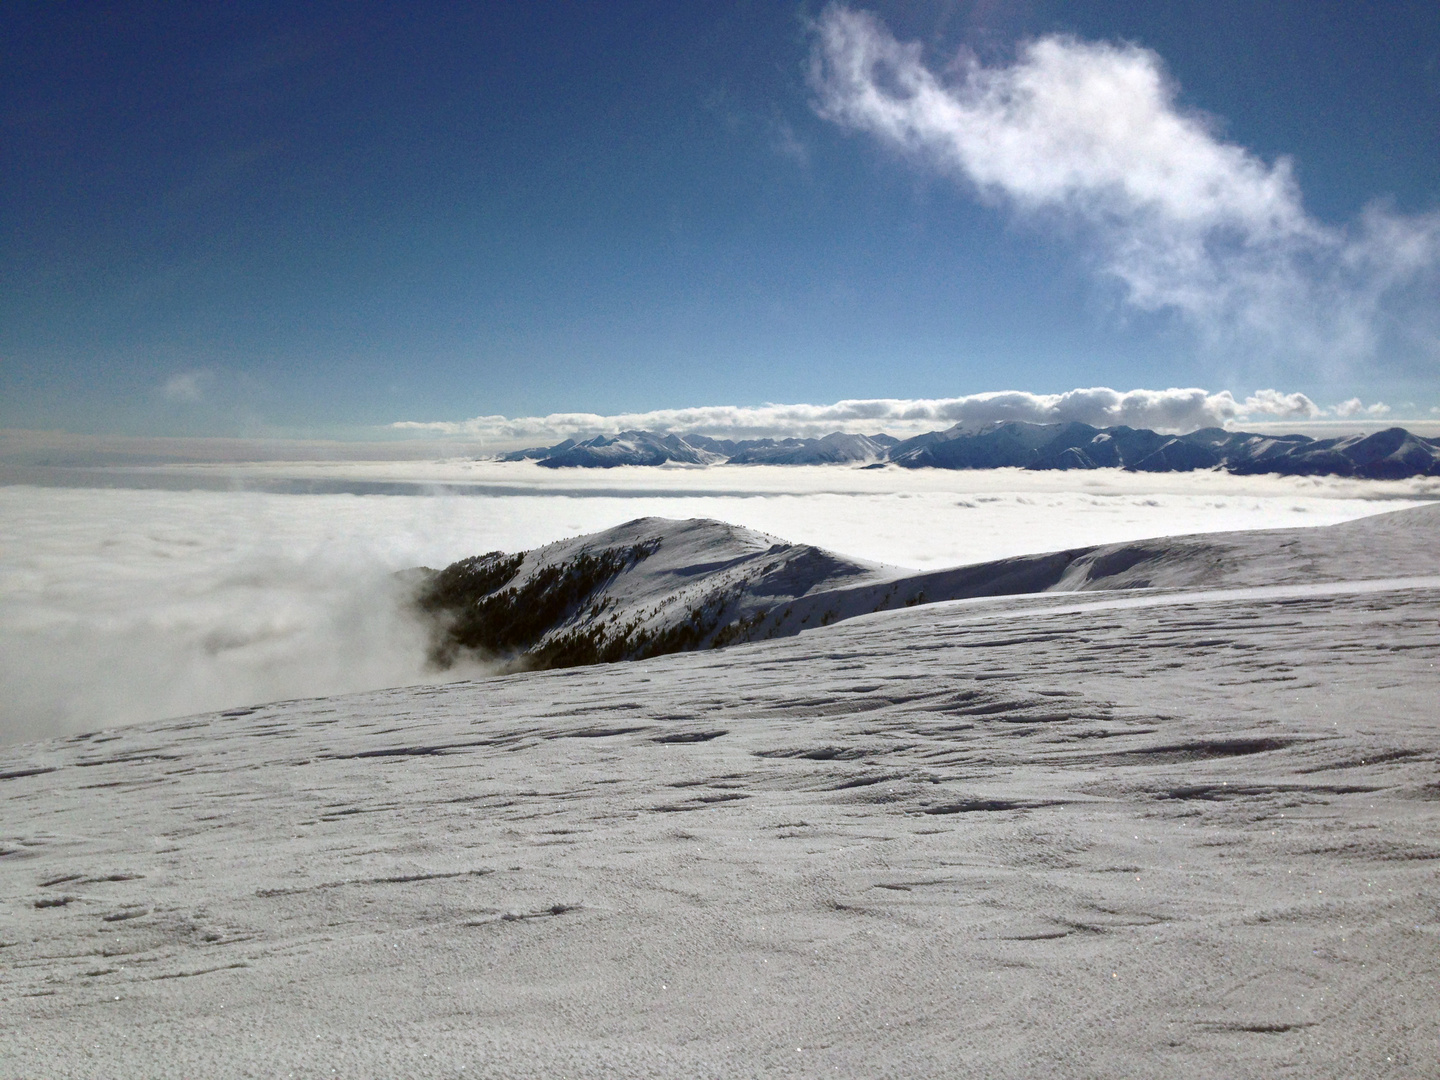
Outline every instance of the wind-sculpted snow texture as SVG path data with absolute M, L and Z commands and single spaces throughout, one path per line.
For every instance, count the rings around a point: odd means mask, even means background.
M 636 432 L 514 452 L 502 460 L 534 459 L 546 467 L 684 464 L 760 464 L 889 463 L 908 468 L 979 469 L 1015 467 L 1037 470 L 1116 468 L 1148 472 L 1184 472 L 1218 468 L 1235 474 L 1330 475 L 1378 480 L 1440 475 L 1440 443 L 1396 428 L 1369 434 L 1317 440 L 1303 435 L 1270 436 L 1208 428 L 1179 436 L 1122 426 L 1099 429 L 1083 423 L 1040 424 L 1012 421 L 987 425 L 978 431 L 961 425 L 898 442 L 889 437 L 833 434 L 822 439 L 757 440 L 739 443 L 702 437 Z
M 1440 577 L 1414 578 L 1419 549 L 1440 550 L 1440 519 L 1422 510 L 1337 527 L 1219 540 L 1228 588 L 1047 595 L 901 608 L 775 641 L 646 661 L 262 706 L 0 749 L 0 1076 L 936 1077 L 1333 1078 L 1435 1076 L 1440 968 L 1440 733 L 1436 726 Z M 1295 583 L 1246 585 L 1276 572 Z
M 1342 580 L 1365 561 L 1367 546 L 1384 541 L 1389 571 L 1411 576 L 1440 574 L 1440 550 L 1430 541 L 1440 523 L 1440 506 L 1431 506 L 1322 529 L 1214 534 L 1080 548 L 916 574 L 856 560 L 716 521 L 648 518 L 518 555 L 495 552 L 421 574 L 416 605 L 432 619 L 431 660 L 443 668 L 468 652 L 528 668 L 564 667 L 647 657 L 787 636 L 878 611 L 944 601 L 1045 592 L 1160 587 L 1228 587 Z

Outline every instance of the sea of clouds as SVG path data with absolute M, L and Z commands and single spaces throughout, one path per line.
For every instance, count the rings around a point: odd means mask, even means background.
M 595 472 L 542 470 L 531 463 L 459 462 L 377 462 L 172 468 L 127 481 L 228 490 L 0 486 L 0 741 L 16 741 L 267 701 L 484 675 L 480 669 L 436 673 L 425 668 L 423 630 L 407 613 L 396 571 L 497 549 L 518 550 L 643 516 L 714 517 L 863 558 L 914 568 L 932 568 L 1056 548 L 1176 533 L 1332 523 L 1438 496 L 1432 481 L 1397 484 L 1220 475 L 1032 474 L 1016 470 L 965 473 L 827 468 L 620 469 Z M 323 485 L 327 494 L 283 494 L 258 489 L 282 484 Z M 408 494 L 347 494 L 387 489 Z

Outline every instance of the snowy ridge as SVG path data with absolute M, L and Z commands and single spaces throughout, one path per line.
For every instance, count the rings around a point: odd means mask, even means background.
M 627 431 L 612 437 L 600 436 L 578 443 L 570 439 L 549 448 L 536 448 L 505 455 L 502 460 L 537 459 L 541 465 L 552 468 L 577 466 L 606 468 L 621 465 L 659 465 L 669 463 L 704 465 L 726 460 L 724 455 L 691 443 L 681 436 L 639 431 Z
M 790 544 L 765 534 L 716 521 L 641 518 L 606 531 L 559 542 L 517 556 L 496 552 L 458 562 L 438 572 L 423 571 L 416 605 L 435 619 L 431 658 L 444 667 L 466 650 L 535 667 L 559 667 L 657 655 L 776 635 L 783 605 L 858 585 L 885 582 L 903 576 L 904 571 L 839 556 L 809 545 Z
M 607 468 L 623 465 L 708 464 L 892 464 L 907 468 L 980 469 L 1011 467 L 1039 470 L 1118 468 L 1141 472 L 1186 472 L 1213 468 L 1236 474 L 1329 475 L 1374 479 L 1440 476 L 1440 444 L 1397 427 L 1370 434 L 1316 440 L 1303 435 L 1272 436 L 1207 428 L 1180 436 L 1121 426 L 1098 428 L 1082 423 L 1044 424 L 1008 420 L 975 429 L 963 424 L 898 442 L 890 436 L 835 433 L 822 438 L 732 441 L 701 436 L 637 431 L 503 454 L 504 461 L 534 460 L 548 468 L 574 467 Z
M 598 436 L 578 443 L 570 438 L 554 446 L 530 448 L 501 455 L 499 461 L 535 460 L 546 468 L 576 467 L 609 468 L 622 465 L 711 464 L 727 462 L 737 464 L 818 464 L 878 462 L 898 440 L 882 434 L 867 436 L 836 432 L 821 438 L 765 438 L 745 440 L 717 439 L 694 433 L 683 435 L 641 431 L 626 431 L 614 436 Z
M 1386 575 L 1440 575 L 1440 553 L 1430 541 L 1440 522 L 1440 503 L 1320 529 L 1306 528 L 1205 535 L 1076 548 L 923 573 L 863 562 L 717 521 L 645 518 L 520 554 L 494 552 L 458 562 L 441 571 L 420 571 L 416 606 L 433 620 L 431 657 L 442 668 L 468 652 L 526 667 L 549 668 L 640 658 L 789 636 L 870 613 L 950 600 L 1040 593 L 1122 589 L 1260 586 L 1345 580 L 1374 548 L 1387 551 Z
M 836 432 L 819 439 L 788 439 L 770 446 L 756 445 L 739 450 L 728 459 L 731 464 L 819 464 L 869 462 L 883 459 L 894 441 L 884 442 L 884 438 Z
M 1216 468 L 1236 474 L 1331 475 L 1395 480 L 1414 476 L 1440 476 L 1440 445 L 1396 427 L 1371 434 L 1316 440 L 1303 435 L 1271 436 L 1209 428 L 1176 437 L 1124 426 L 1097 428 L 1081 423 L 1041 425 L 1021 422 L 1002 422 L 974 431 L 959 425 L 944 432 L 928 433 L 895 445 L 886 460 L 899 466 L 957 469 L 1016 467 L 1038 470 L 1090 469 L 1111 467 L 1143 472 L 1184 472 Z

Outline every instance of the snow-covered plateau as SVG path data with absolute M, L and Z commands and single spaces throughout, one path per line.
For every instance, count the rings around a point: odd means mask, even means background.
M 1005 1077 L 1415 1077 L 1440 1069 L 1440 729 L 1440 506 L 1422 506 L 1317 528 L 1252 531 L 1071 549 L 1040 592 L 898 605 L 727 647 L 445 684 L 271 703 L 0 748 L 0 1076 Z M 632 615 L 727 570 L 753 594 L 787 580 L 786 600 L 914 582 L 916 572 L 778 544 L 746 528 L 652 521 L 629 525 L 628 548 L 660 538 L 649 554 L 594 578 Z M 620 543 L 588 537 L 525 554 L 500 591 Z M 683 545 L 737 550 L 707 564 Z M 975 585 L 975 569 L 922 576 Z

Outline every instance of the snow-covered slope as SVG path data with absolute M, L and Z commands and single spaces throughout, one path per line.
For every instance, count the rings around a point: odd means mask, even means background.
M 821 438 L 765 438 L 742 440 L 718 439 L 694 433 L 684 435 L 645 431 L 627 431 L 614 436 L 599 436 L 580 442 L 569 439 L 550 447 L 535 447 L 501 455 L 501 461 L 534 460 L 546 467 L 608 468 L 622 465 L 713 464 L 727 461 L 737 464 L 819 464 L 873 462 L 882 459 L 899 440 L 881 433 L 871 436 L 836 432 Z
M 628 659 L 783 637 L 869 613 L 942 601 L 1054 591 L 1195 587 L 1214 588 L 1342 580 L 1383 550 L 1387 573 L 1418 577 L 1440 574 L 1440 549 L 1432 541 L 1440 529 L 1440 503 L 1323 528 L 1212 534 L 1078 548 L 918 574 L 857 560 L 716 521 L 648 518 L 512 556 L 497 551 L 419 575 L 417 605 L 434 620 L 432 656 L 443 667 L 467 651 L 528 667 L 561 667 Z
M 770 447 L 756 446 L 739 451 L 729 458 L 731 464 L 783 464 L 787 465 L 871 462 L 882 459 L 888 450 L 888 445 L 872 437 L 856 434 L 834 433 L 819 439 L 791 439 Z
M 724 461 L 724 456 L 693 445 L 680 436 L 641 431 L 627 431 L 613 437 L 599 436 L 580 442 L 569 440 L 545 450 L 524 450 L 504 456 L 503 460 L 535 459 L 544 467 L 594 467 L 607 468 L 624 465 L 642 465 L 651 466 L 671 463 L 704 465 Z
M 1119 426 L 1100 429 L 1081 423 L 1043 425 L 1014 421 L 991 424 L 975 431 L 960 424 L 946 431 L 927 433 L 898 444 L 889 451 L 886 461 L 908 468 L 982 469 L 1017 466 L 1038 471 L 1115 467 L 1144 472 L 1181 472 L 1216 468 L 1239 474 L 1332 475 L 1389 480 L 1417 476 L 1440 476 L 1440 445 L 1396 427 L 1372 434 L 1317 440 L 1301 435 L 1270 436 L 1212 428 L 1181 435 L 1165 435 L 1149 430 Z
M 716 521 L 642 518 L 611 529 L 514 555 L 497 552 L 465 560 L 437 572 L 422 572 L 416 604 L 436 619 L 433 655 L 443 666 L 465 649 L 535 667 L 556 667 L 649 656 L 752 639 L 778 623 L 784 605 L 858 585 L 887 582 L 905 572 L 843 557 L 812 546 L 790 544 L 762 533 Z
M 1406 513 L 1334 528 L 1223 541 L 1220 579 L 1297 574 L 1300 583 L 1271 588 L 1046 595 L 887 611 L 783 640 L 620 664 L 264 705 L 0 749 L 0 1078 L 266 1076 L 573 1078 L 931 1077 L 1241 1080 L 1435 1077 L 1440 920 L 1440 737 L 1435 718 L 1440 583 L 1394 582 L 1440 543 L 1435 513 Z M 1204 567 L 1190 542 L 1153 547 L 1176 566 Z M 729 558 L 755 547 L 737 536 Z
M 1375 479 L 1440 476 L 1440 441 L 1419 437 L 1399 427 L 1373 433 L 1317 440 L 1300 434 L 1273 436 L 1211 428 L 1176 436 L 1122 426 L 1098 428 L 1082 423 L 1038 424 L 1009 420 L 973 428 L 963 424 L 900 441 L 888 436 L 835 433 L 821 438 L 733 441 L 700 436 L 635 431 L 513 452 L 501 458 L 510 461 L 532 459 L 549 468 L 679 464 L 771 464 L 888 463 L 907 468 L 982 469 L 1013 467 L 1040 470 L 1119 468 L 1143 472 L 1183 472 L 1216 468 L 1236 474 L 1329 475 Z
M 1073 549 L 914 575 L 899 582 L 900 591 L 923 590 L 927 601 L 1025 593 L 1154 588 L 1228 588 L 1361 579 L 1371 576 L 1423 577 L 1440 574 L 1440 548 L 1433 540 L 1440 532 L 1440 504 L 1431 504 L 1319 528 L 1243 531 L 1170 537 Z M 1384 567 L 1383 571 L 1367 572 L 1369 566 Z

